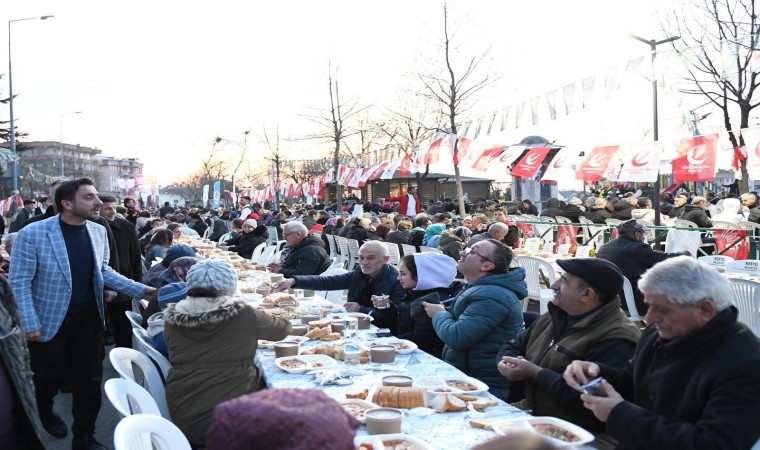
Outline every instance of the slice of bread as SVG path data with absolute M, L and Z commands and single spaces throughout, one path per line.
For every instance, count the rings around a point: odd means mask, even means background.
M 345 393 L 346 398 L 349 399 L 358 399 L 365 400 L 367 397 L 369 392 L 366 388 L 361 390 L 355 391 L 349 391 Z
M 341 334 L 339 333 L 330 333 L 320 338 L 324 341 L 333 341 L 338 340 L 341 338 Z
M 308 332 L 307 332 L 305 336 L 313 340 L 321 339 L 323 337 L 329 334 L 331 329 L 327 328 L 315 328 Z

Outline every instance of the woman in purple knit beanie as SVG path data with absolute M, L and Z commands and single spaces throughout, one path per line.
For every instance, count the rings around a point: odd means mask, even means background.
M 359 424 L 358 420 L 346 412 L 340 404 L 326 395 L 323 391 L 311 389 L 269 389 L 242 396 L 217 405 L 214 412 L 211 426 L 207 434 L 206 445 L 207 450 L 310 450 L 315 449 L 354 450 L 353 440 Z

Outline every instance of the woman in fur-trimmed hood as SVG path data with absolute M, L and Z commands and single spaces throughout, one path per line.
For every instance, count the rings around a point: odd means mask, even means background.
M 258 339 L 279 340 L 290 334 L 292 328 L 289 321 L 252 308 L 244 302 L 233 300 L 237 285 L 237 275 L 231 265 L 223 260 L 208 259 L 198 262 L 187 273 L 188 298 L 169 305 L 164 314 L 165 322 L 164 335 L 172 365 L 166 384 L 167 402 L 172 419 L 194 445 L 204 445 L 207 430 L 211 422 L 213 409 L 217 404 L 262 388 L 263 384 L 261 375 L 253 362 Z

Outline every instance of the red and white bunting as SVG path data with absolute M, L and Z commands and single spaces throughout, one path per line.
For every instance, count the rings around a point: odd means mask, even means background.
M 652 182 L 656 181 L 659 171 L 662 148 L 659 142 L 635 144 L 622 147 L 619 153 L 623 161 L 623 166 L 617 178 L 619 181 L 630 182 Z
M 605 172 L 610 164 L 613 157 L 619 148 L 619 146 L 605 146 L 603 147 L 596 147 L 592 149 L 580 165 L 576 174 L 576 179 L 590 182 L 594 182 L 598 181 L 605 176 Z
M 360 168 L 354 168 L 353 170 L 352 168 L 352 173 L 350 178 L 348 182 L 348 186 L 351 187 L 355 188 L 359 187 L 360 180 L 363 173 L 364 169 Z
M 543 161 L 551 149 L 547 147 L 534 147 L 522 158 L 512 171 L 512 175 L 527 178 L 533 178 L 541 167 Z
M 365 168 L 363 171 L 359 180 L 359 187 L 363 187 L 366 186 L 366 185 L 369 180 L 369 178 L 374 172 L 377 169 L 378 165 L 373 165 L 373 166 Z
M 719 133 L 703 136 L 695 136 L 682 139 L 677 152 L 680 156 L 672 161 L 673 175 L 675 182 L 702 181 L 713 181 L 716 170 L 716 165 L 717 145 Z
M 396 158 L 387 165 L 384 170 L 380 177 L 380 178 L 385 180 L 392 179 L 400 163 L 401 158 Z
M 370 175 L 369 179 L 367 180 L 372 181 L 377 180 L 382 175 L 389 163 L 388 162 L 384 162 L 380 164 L 379 164 Z

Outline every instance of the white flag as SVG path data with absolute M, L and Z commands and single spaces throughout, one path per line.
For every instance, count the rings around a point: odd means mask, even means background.
M 652 182 L 656 181 L 660 166 L 660 157 L 662 150 L 661 146 L 659 142 L 647 143 L 625 145 L 618 153 L 623 160 L 623 166 L 618 177 L 618 181 L 635 182 Z
M 563 148 L 556 154 L 549 164 L 541 180 L 544 181 L 558 181 L 564 178 L 575 179 L 575 174 L 578 163 L 579 163 L 578 150 L 571 148 Z

